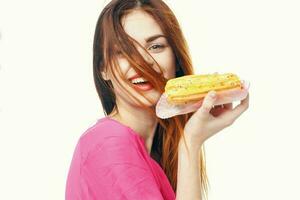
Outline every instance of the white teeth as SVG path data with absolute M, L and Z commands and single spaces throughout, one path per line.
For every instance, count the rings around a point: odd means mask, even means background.
M 143 78 L 137 78 L 135 79 L 134 79 L 130 82 L 135 83 L 140 83 L 148 81 Z

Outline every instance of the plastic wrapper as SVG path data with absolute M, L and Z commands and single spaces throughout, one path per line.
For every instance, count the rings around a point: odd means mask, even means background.
M 168 103 L 166 94 L 164 93 L 163 93 L 160 98 L 157 104 L 156 105 L 156 115 L 160 118 L 164 119 L 172 117 L 178 115 L 180 115 L 196 111 L 200 108 L 204 99 L 204 98 L 200 100 L 195 102 L 195 101 L 188 103 L 180 105 L 175 105 Z M 235 101 L 239 101 L 245 99 L 247 96 L 250 85 L 250 81 L 242 80 L 242 90 L 230 89 L 222 91 L 217 91 L 217 97 L 216 101 L 214 105 L 220 105 L 234 102 Z

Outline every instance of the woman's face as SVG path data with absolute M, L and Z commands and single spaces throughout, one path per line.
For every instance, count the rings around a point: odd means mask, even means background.
M 175 57 L 173 53 L 172 49 L 169 45 L 160 27 L 156 21 L 152 17 L 152 16 L 141 10 L 134 10 L 122 18 L 123 27 L 126 33 L 133 38 L 146 49 L 160 66 L 162 68 L 164 76 L 167 79 L 174 78 L 176 69 L 175 64 Z M 130 92 L 130 94 L 136 97 L 141 101 L 148 106 L 153 106 L 158 100 L 161 95 L 158 91 L 153 88 L 149 90 L 142 90 L 137 88 L 133 89 L 128 86 L 119 76 L 117 72 L 116 74 L 121 84 Z M 120 99 L 130 105 L 135 107 L 139 105 L 134 99 L 127 95 L 123 89 L 117 85 L 116 81 L 110 76 L 108 77 L 112 82 L 117 100 L 117 104 Z M 138 74 L 130 65 L 126 59 L 120 55 L 117 60 L 120 69 L 123 75 L 128 79 Z M 142 48 L 137 45 L 135 45 L 136 48 L 144 58 L 148 62 L 153 65 L 153 69 L 159 72 L 159 68 L 152 59 Z M 139 90 L 152 102 L 150 102 L 134 90 Z

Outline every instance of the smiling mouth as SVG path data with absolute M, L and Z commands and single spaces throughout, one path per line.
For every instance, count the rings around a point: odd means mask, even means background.
M 145 82 L 133 83 L 132 83 L 134 88 L 140 90 L 145 91 L 152 90 L 154 88 L 152 84 L 150 82 L 146 81 Z

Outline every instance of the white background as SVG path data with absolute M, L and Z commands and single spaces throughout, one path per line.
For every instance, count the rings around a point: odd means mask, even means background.
M 267 200 L 299 200 L 300 170 L 299 92 L 300 44 L 300 8 L 298 0 L 226 0 L 205 1 L 179 0 L 166 0 L 175 13 L 181 25 L 191 50 L 194 65 L 197 73 L 224 72 L 233 72 L 250 81 L 250 107 L 234 124 L 215 135 L 206 142 L 207 168 L 211 188 L 209 194 L 210 200 Z M 0 8 L 0 144 L 0 199 L 7 200 L 27 199 L 34 200 L 49 200 L 64 199 L 65 183 L 68 170 L 76 143 L 81 134 L 98 119 L 104 116 L 93 82 L 92 69 L 92 48 L 95 25 L 101 10 L 107 1 L 36 0 L 18 1 L 1 1 Z

